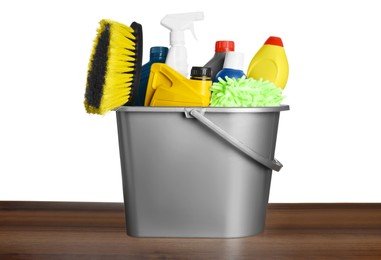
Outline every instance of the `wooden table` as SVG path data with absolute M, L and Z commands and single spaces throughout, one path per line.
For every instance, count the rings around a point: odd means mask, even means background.
M 123 204 L 119 203 L 36 202 L 22 202 L 2 201 L 0 205 L 0 259 L 164 259 L 352 259 L 381 259 L 381 203 L 339 204 L 270 204 L 267 213 L 266 229 L 262 234 L 251 237 L 234 239 L 134 238 L 126 235 L 125 228 Z

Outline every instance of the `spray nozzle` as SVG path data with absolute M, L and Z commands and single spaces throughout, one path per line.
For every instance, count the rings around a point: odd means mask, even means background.
M 189 29 L 192 33 L 195 39 L 197 39 L 194 29 L 194 21 L 204 20 L 204 16 L 203 12 L 193 12 L 191 13 L 169 14 L 164 17 L 161 21 L 161 24 L 168 29 L 171 30 L 171 34 L 170 38 L 171 44 L 180 43 L 184 44 L 183 43 L 185 42 L 184 37 L 184 31 Z

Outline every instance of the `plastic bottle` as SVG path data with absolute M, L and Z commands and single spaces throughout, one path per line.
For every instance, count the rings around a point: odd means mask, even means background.
M 234 41 L 216 41 L 215 46 L 215 53 L 213 57 L 203 66 L 206 67 L 210 67 L 212 71 L 211 76 L 212 79 L 214 79 L 216 75 L 219 71 L 223 69 L 226 53 L 234 51 Z
M 147 87 L 147 91 L 145 101 L 145 106 L 177 106 L 182 107 L 195 106 L 204 107 L 209 106 L 210 98 L 211 94 L 210 89 L 212 82 L 210 78 L 210 69 L 193 67 L 192 70 L 192 79 L 187 78 L 166 64 L 156 63 L 151 66 L 151 73 Z
M 209 67 L 203 66 L 205 67 L 199 67 L 193 66 L 191 70 L 191 74 L 190 79 L 193 80 L 211 81 L 211 77 L 212 69 Z
M 192 33 L 195 38 L 196 38 L 194 31 L 194 21 L 203 20 L 204 16 L 203 12 L 195 12 L 191 13 L 171 14 L 165 16 L 161 21 L 161 25 L 162 25 L 171 31 L 170 34 L 170 47 L 167 58 L 165 63 L 186 77 L 188 74 L 187 51 L 185 47 L 185 42 L 184 31 L 189 29 Z
M 136 106 L 144 106 L 145 97 L 147 88 L 148 81 L 150 73 L 150 70 L 153 63 L 164 63 L 166 59 L 168 51 L 168 47 L 156 46 L 150 48 L 150 58 L 149 62 L 148 62 L 142 66 L 140 82 L 138 90 L 137 97 L 134 104 Z
M 218 78 L 220 78 L 221 77 L 224 81 L 226 76 L 230 77 L 231 78 L 241 78 L 242 76 L 246 76 L 244 72 L 243 71 L 243 53 L 237 52 L 227 52 L 222 70 L 218 72 L 214 80 L 214 82 L 218 82 Z
M 284 89 L 286 85 L 288 79 L 289 69 L 287 57 L 285 52 L 281 38 L 277 37 L 271 36 L 266 41 L 259 51 L 255 55 L 251 61 L 248 68 L 247 74 L 250 78 L 268 80 L 273 83 L 278 87 Z

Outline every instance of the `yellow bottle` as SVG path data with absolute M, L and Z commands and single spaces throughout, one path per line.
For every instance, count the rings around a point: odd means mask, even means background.
M 264 80 L 268 80 L 273 83 L 278 87 L 284 89 L 286 85 L 288 79 L 289 69 L 288 62 L 283 45 L 281 38 L 272 36 L 267 39 L 267 40 L 261 48 L 255 55 L 251 61 L 248 69 L 247 76 L 258 80 L 261 78 Z
M 208 69 L 209 77 L 205 78 L 204 76 L 192 77 L 195 79 L 189 79 L 167 65 L 162 63 L 156 63 L 152 65 L 146 93 L 145 106 L 178 106 L 182 107 L 191 106 L 198 106 L 202 107 L 209 106 L 210 98 L 210 89 L 212 82 L 210 76 L 212 70 Z

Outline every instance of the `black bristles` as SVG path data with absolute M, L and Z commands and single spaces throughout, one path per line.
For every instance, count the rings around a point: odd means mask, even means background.
M 110 41 L 110 25 L 106 24 L 104 29 L 101 33 L 98 40 L 93 57 L 92 58 L 91 65 L 88 73 L 86 90 L 85 97 L 87 101 L 88 105 L 98 108 L 100 107 L 101 100 L 103 93 L 103 87 L 105 82 L 105 78 L 107 69 L 108 56 L 108 52 Z
M 141 73 L 142 64 L 143 48 L 143 37 L 142 26 L 138 23 L 134 22 L 129 26 L 133 29 L 135 38 L 135 60 L 134 75 L 133 80 L 130 87 L 131 91 L 129 101 L 125 104 L 126 106 L 133 105 L 134 102 L 137 96 Z

